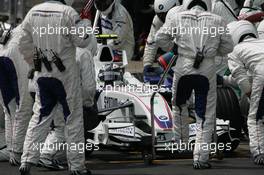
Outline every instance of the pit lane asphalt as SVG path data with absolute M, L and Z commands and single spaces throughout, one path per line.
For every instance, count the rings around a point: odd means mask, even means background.
M 192 170 L 192 160 L 190 155 L 181 156 L 181 157 L 178 156 L 168 159 L 168 157 L 158 156 L 158 160 L 154 160 L 154 165 L 150 166 L 145 166 L 138 153 L 129 153 L 105 150 L 104 151 L 94 152 L 91 156 L 90 160 L 86 162 L 88 166 L 91 170 L 94 175 L 193 175 L 191 174 L 200 175 L 248 175 L 250 174 L 255 175 L 259 175 L 264 173 L 264 166 L 255 166 L 250 158 L 250 156 L 247 144 L 241 144 L 239 148 L 235 152 L 231 154 L 227 154 L 223 160 L 211 160 L 212 165 L 212 169 L 208 170 Z M 31 175 L 64 175 L 69 174 L 65 171 L 52 171 L 42 168 L 33 167 Z M 18 167 L 12 167 L 7 163 L 0 163 L 0 175 L 19 175 Z

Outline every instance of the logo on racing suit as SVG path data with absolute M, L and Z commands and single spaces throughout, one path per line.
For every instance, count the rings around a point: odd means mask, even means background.
M 108 29 L 109 30 L 113 30 L 113 26 L 112 22 L 106 19 L 101 18 L 103 19 L 101 19 L 101 24 L 102 28 Z

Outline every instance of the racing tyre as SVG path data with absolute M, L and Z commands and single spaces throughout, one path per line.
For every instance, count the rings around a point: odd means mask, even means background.
M 216 115 L 218 119 L 223 119 L 224 121 L 229 120 L 230 122 L 230 127 L 236 129 L 230 131 L 230 135 L 232 139 L 230 139 L 229 134 L 224 134 L 219 137 L 218 138 L 218 143 L 223 143 L 226 145 L 227 143 L 231 143 L 231 150 L 230 148 L 226 150 L 227 152 L 234 151 L 238 146 L 240 142 L 239 138 L 241 137 L 241 133 L 242 123 L 243 118 L 240 111 L 240 107 L 238 99 L 235 93 L 232 88 L 228 87 L 219 87 L 217 90 L 217 100 Z

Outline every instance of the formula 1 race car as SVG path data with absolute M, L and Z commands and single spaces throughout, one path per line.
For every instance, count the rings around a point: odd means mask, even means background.
M 153 108 L 150 103 L 152 94 L 161 90 L 155 85 L 146 84 L 140 81 L 129 72 L 125 71 L 125 68 L 128 63 L 125 51 L 122 52 L 121 59 L 116 59 L 116 52 L 113 52 L 112 48 L 105 44 L 99 47 L 97 55 L 94 59 L 97 78 L 97 89 L 98 91 L 97 100 L 99 124 L 93 129 L 88 131 L 90 136 L 88 142 L 98 145 L 102 145 L 113 146 L 128 150 L 136 150 L 142 152 L 142 156 L 146 164 L 150 164 L 155 157 L 153 154 L 152 149 L 157 153 L 171 152 L 173 148 L 168 149 L 168 145 L 173 145 L 176 141 L 174 137 L 174 120 L 170 106 L 165 96 L 160 93 L 156 93 L 153 103 Z M 225 116 L 229 111 L 228 115 L 233 115 L 234 113 L 225 107 L 233 106 L 231 110 L 237 107 L 236 101 L 232 100 L 235 96 L 230 89 L 219 89 L 219 95 L 226 96 L 222 100 L 222 108 L 217 111 L 221 118 L 216 121 L 216 133 L 218 137 L 218 141 L 231 143 L 232 147 L 229 151 L 236 149 L 239 143 L 238 137 L 234 138 L 232 133 L 237 132 L 236 128 L 232 128 L 232 121 L 226 120 Z M 196 125 L 194 122 L 189 125 L 190 135 L 189 142 L 192 143 L 195 141 L 196 131 Z M 112 35 L 98 35 L 96 39 L 103 40 L 114 39 L 118 36 Z M 170 92 L 168 89 L 164 89 L 163 93 Z M 151 115 L 152 108 L 154 116 Z

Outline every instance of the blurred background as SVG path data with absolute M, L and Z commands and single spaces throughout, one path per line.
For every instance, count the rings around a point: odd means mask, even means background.
M 44 1 L 45 0 L 0 0 L 1 7 L 0 10 L 0 15 L 4 15 L 9 16 L 10 21 L 8 22 L 13 23 L 16 18 L 21 20 L 22 19 L 23 19 L 27 12 L 35 5 L 40 3 Z M 74 8 L 79 11 L 84 5 L 86 1 L 84 0 L 76 0 L 76 1 L 74 4 Z
M 135 51 L 132 60 L 138 61 L 142 59 L 145 44 L 152 22 L 152 20 L 155 14 L 153 8 L 154 0 L 115 0 L 122 3 L 122 4 L 127 10 L 131 16 L 134 25 L 135 47 Z M 29 10 L 35 5 L 43 2 L 46 0 L 0 0 L 1 7 L 0 10 L 0 16 L 8 16 L 9 21 L 8 19 L 7 23 L 16 25 L 16 24 L 21 22 Z M 74 5 L 73 3 L 73 8 L 80 12 L 87 2 L 92 0 L 75 0 Z

